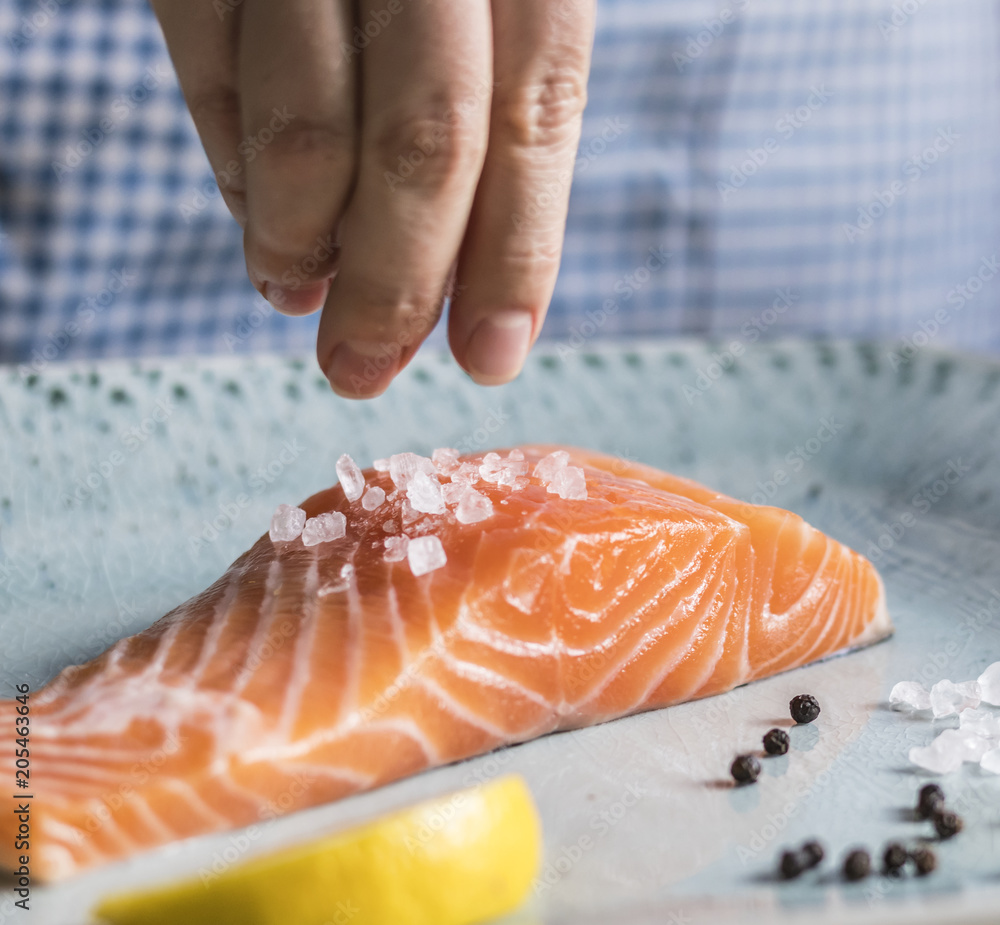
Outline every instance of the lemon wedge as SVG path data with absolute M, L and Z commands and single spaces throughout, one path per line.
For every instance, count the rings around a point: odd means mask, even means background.
M 97 920 L 115 925 L 349 925 L 469 925 L 505 914 L 522 903 L 537 872 L 541 855 L 541 824 L 528 787 L 520 777 L 508 776 L 486 785 L 428 801 L 351 830 L 235 865 L 207 882 L 194 878 L 165 887 L 117 894 L 103 900 L 93 912 Z

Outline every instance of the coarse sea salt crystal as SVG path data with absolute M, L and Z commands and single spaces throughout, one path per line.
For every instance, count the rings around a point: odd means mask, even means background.
M 480 476 L 479 467 L 471 463 L 463 462 L 459 467 L 450 474 L 451 482 L 459 481 L 472 484 L 480 480 Z
M 432 477 L 423 472 L 417 472 L 410 479 L 407 488 L 407 498 L 413 509 L 423 513 L 439 514 L 445 512 L 445 503 L 442 496 L 441 486 L 436 477 Z
M 466 492 L 474 490 L 468 482 L 460 481 L 452 481 L 443 484 L 441 487 L 443 499 L 446 505 L 454 505 L 459 503 Z
M 302 541 L 305 546 L 312 546 L 342 538 L 346 535 L 346 516 L 338 511 L 320 514 L 307 520 L 302 530 Z
M 496 480 L 499 485 L 512 488 L 527 472 L 528 467 L 523 455 L 519 450 L 513 450 L 501 464 L 501 468 Z
M 493 505 L 490 499 L 473 488 L 469 488 L 462 497 L 455 511 L 456 520 L 464 524 L 473 524 L 487 519 L 493 515 Z
M 382 523 L 382 530 L 389 534 L 396 534 L 399 530 L 399 526 L 394 520 L 388 520 Z
M 981 691 L 981 698 L 983 702 L 996 706 L 1000 706 L 1000 660 L 987 667 L 978 679 Z
M 401 521 L 404 527 L 413 523 L 420 518 L 420 514 L 414 510 L 409 500 L 404 499 L 400 505 L 401 515 Z
M 981 768 L 991 773 L 1000 774 L 1000 748 L 994 748 L 984 754 L 980 762 Z
M 547 485 L 547 492 L 558 494 L 562 499 L 579 500 L 585 500 L 588 496 L 583 468 L 568 466 L 559 470 Z
M 960 750 L 964 761 L 978 764 L 987 751 L 991 750 L 992 744 L 990 740 L 968 730 L 958 730 L 960 738 Z
M 1000 718 L 991 711 L 983 708 L 971 708 L 962 712 L 959 717 L 959 731 L 968 732 L 980 736 L 988 742 L 991 747 L 1000 746 Z
M 525 475 L 528 470 L 528 465 L 523 452 L 518 449 L 513 449 L 508 454 L 505 461 L 506 466 L 515 472 L 515 476 Z
M 397 537 L 388 537 L 384 542 L 385 548 L 384 559 L 388 562 L 393 562 L 402 561 L 407 555 L 407 550 L 410 540 L 405 534 Z
M 433 451 L 431 458 L 436 468 L 443 474 L 448 475 L 460 466 L 459 459 L 459 450 L 451 448 L 438 448 Z
M 507 456 L 502 462 L 502 466 L 501 471 L 497 479 L 498 484 L 508 487 L 513 487 L 519 478 L 523 476 L 527 473 L 528 466 L 523 453 L 519 450 L 515 449 L 510 451 Z
M 541 480 L 545 484 L 549 484 L 559 471 L 567 467 L 570 458 L 568 452 L 562 450 L 558 450 L 549 454 L 537 463 L 533 471 L 533 476 Z
M 903 681 L 896 684 L 891 691 L 889 701 L 892 708 L 898 710 L 907 709 L 917 711 L 929 710 L 931 708 L 930 695 L 926 688 L 918 682 Z
M 379 472 L 387 472 L 390 468 L 390 461 L 386 458 L 378 458 L 373 461 L 373 468 Z
M 347 499 L 352 502 L 361 498 L 365 487 L 365 481 L 362 471 L 348 454 L 342 454 L 336 464 L 337 474 Z
M 503 462 L 498 454 L 494 452 L 488 452 L 484 456 L 481 464 L 479 468 L 479 474 L 485 481 L 494 483 L 498 481 L 504 469 Z
M 933 773 L 942 774 L 950 773 L 958 769 L 965 759 L 967 736 L 955 729 L 946 729 L 927 746 L 910 748 L 909 755 L 911 762 Z
M 416 576 L 421 576 L 444 566 L 447 561 L 447 557 L 439 538 L 432 535 L 425 535 L 410 540 L 407 550 L 407 557 L 412 573 Z
M 273 542 L 291 542 L 300 536 L 306 523 L 307 515 L 303 509 L 286 504 L 280 504 L 273 514 L 268 535 Z
M 378 486 L 370 486 L 365 493 L 362 499 L 362 507 L 366 510 L 371 511 L 376 509 L 384 503 L 386 497 L 384 489 Z
M 959 713 L 966 709 L 978 707 L 981 701 L 981 694 L 979 685 L 977 681 L 962 682 L 957 684 L 945 679 L 938 682 L 931 688 L 929 696 L 931 708 L 935 719 Z
M 437 470 L 432 460 L 417 454 L 407 452 L 391 456 L 389 469 L 392 480 L 397 488 L 404 490 L 408 487 L 409 482 L 417 472 L 422 472 L 428 475 L 437 475 Z

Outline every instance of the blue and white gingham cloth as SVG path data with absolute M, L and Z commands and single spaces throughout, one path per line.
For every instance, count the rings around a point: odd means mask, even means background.
M 584 130 L 573 186 L 564 260 L 544 336 L 573 344 L 594 337 L 707 332 L 749 340 L 789 332 L 918 337 L 980 349 L 1000 349 L 1000 62 L 1000 9 L 991 0 L 602 0 Z M 146 5 L 136 0 L 9 0 L 0 7 L 0 361 L 23 362 L 91 356 L 311 349 L 317 318 L 291 319 L 272 313 L 246 280 L 239 229 L 226 211 L 182 99 L 158 26 Z

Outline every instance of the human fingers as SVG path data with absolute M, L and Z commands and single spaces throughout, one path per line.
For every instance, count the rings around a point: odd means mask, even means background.
M 207 3 L 202 0 L 152 0 L 152 5 L 159 21 L 186 101 L 227 207 L 242 227 L 246 222 L 245 199 L 245 177 L 238 149 L 240 142 L 240 117 L 237 81 L 237 38 L 240 10 Z
M 239 149 L 246 163 L 247 221 L 244 243 L 249 277 L 277 310 L 290 314 L 304 314 L 321 308 L 336 268 L 339 247 L 336 240 L 337 225 L 353 184 L 357 141 L 355 118 L 355 66 L 343 48 L 352 26 L 351 2 L 342 0 L 245 0 L 240 38 L 239 77 L 243 139 Z
M 579 138 L 594 31 L 595 0 L 504 0 L 493 3 L 495 89 L 493 96 L 488 150 L 458 265 L 457 284 L 449 315 L 449 340 L 456 359 L 477 382 L 496 385 L 516 377 L 542 325 L 554 287 L 561 257 L 570 186 Z
M 318 360 L 336 392 L 349 397 L 369 397 L 383 392 L 433 326 L 440 313 L 444 291 L 466 227 L 486 145 L 492 72 L 489 0 L 424 0 L 420 3 L 394 2 L 390 19 L 369 31 L 367 20 L 358 24 L 364 33 L 376 32 L 361 52 L 361 140 L 357 183 L 342 222 L 340 265 L 323 310 L 317 345 Z

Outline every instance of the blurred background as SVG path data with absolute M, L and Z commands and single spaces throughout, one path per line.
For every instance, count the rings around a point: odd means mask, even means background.
M 890 337 L 918 348 L 933 341 L 987 352 L 1000 349 L 997 266 L 1000 250 L 1000 13 L 996 0 L 813 0 L 600 0 L 590 94 L 573 184 L 563 266 L 542 338 L 557 340 L 707 333 L 746 342 L 793 333 Z M 0 361 L 36 366 L 63 358 L 313 349 L 317 317 L 293 319 L 275 314 L 246 280 L 239 228 L 228 214 L 186 109 L 154 15 L 141 0 L 8 0 L 0 6 Z M 443 325 L 430 340 L 443 344 Z

